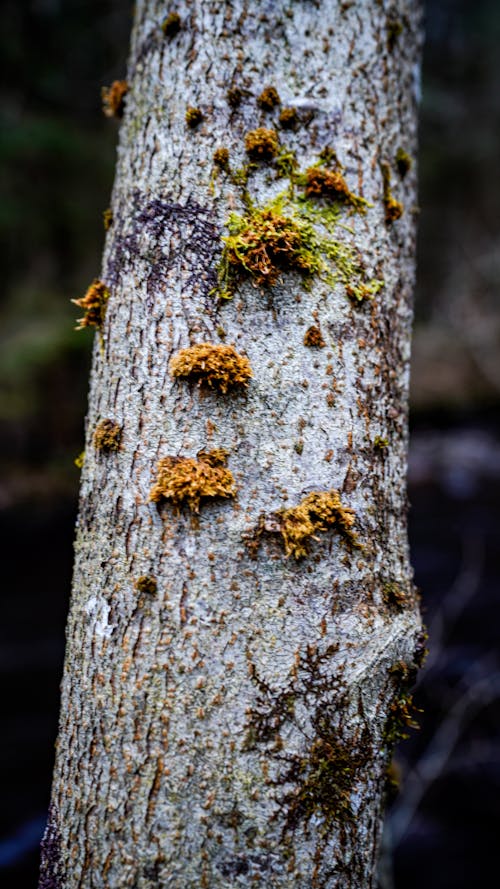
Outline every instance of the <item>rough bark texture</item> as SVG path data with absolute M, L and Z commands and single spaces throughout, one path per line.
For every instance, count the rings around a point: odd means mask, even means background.
M 164 3 L 138 0 L 116 177 L 102 276 L 110 292 L 102 332 L 96 336 L 60 726 L 51 815 L 43 849 L 41 886 L 47 889 L 86 887 L 217 889 L 253 884 L 268 887 L 367 889 L 373 886 L 386 769 L 398 724 L 408 713 L 402 687 L 421 648 L 420 627 L 409 567 L 405 517 L 406 410 L 415 228 L 415 168 L 398 173 L 394 158 L 399 147 L 415 156 L 419 13 L 415 2 L 380 2 L 179 1 L 180 29 L 162 29 Z M 214 292 L 229 212 L 248 213 L 240 180 L 211 163 L 215 148 L 227 147 L 232 170 L 248 164 L 244 135 L 260 126 L 278 129 L 281 145 L 294 150 L 301 171 L 316 163 L 325 145 L 334 148 L 350 190 L 370 202 L 364 215 L 341 203 L 334 238 L 355 250 L 368 278 L 384 281 L 373 299 L 349 300 L 344 282 L 316 274 L 306 290 L 299 274 L 290 271 L 268 289 L 242 279 L 232 300 L 222 301 Z M 161 457 L 192 456 L 224 447 L 237 487 L 237 498 L 203 503 L 196 522 L 188 509 L 150 501 Z M 355 514 L 356 549 L 331 530 L 318 532 L 306 558 L 285 557 L 278 510 L 297 506 L 310 492 L 333 490 Z M 249 358 L 254 375 L 247 392 L 206 390 L 169 374 L 169 361 L 182 347 L 205 342 L 230 344 Z M 247 190 L 258 208 L 291 186 L 271 162 L 250 170 Z M 279 128 L 280 106 L 266 111 L 256 101 L 265 86 L 276 86 L 284 106 L 298 109 L 296 129 Z M 122 427 L 117 450 L 95 448 L 94 432 L 104 418 Z M 401 219 L 388 220 L 386 163 L 392 168 L 391 194 L 405 206 Z M 319 327 L 324 347 L 307 347 L 303 339 L 310 327 Z M 186 107 L 200 108 L 204 119 L 194 128 L 186 124 Z M 229 88 L 243 90 L 239 108 L 227 102 Z M 316 231 L 334 236 L 319 220 Z

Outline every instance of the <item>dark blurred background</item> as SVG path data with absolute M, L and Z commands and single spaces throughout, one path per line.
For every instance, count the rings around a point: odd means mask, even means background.
M 397 758 L 403 788 L 389 816 L 385 846 L 392 849 L 382 883 L 388 889 L 468 889 L 495 874 L 500 818 L 500 671 L 498 579 L 500 466 L 500 177 L 498 171 L 500 136 L 500 4 L 495 0 L 428 0 L 421 121 L 419 266 L 412 392 L 410 484 L 410 525 L 413 562 L 429 629 L 431 653 L 417 689 L 416 704 L 424 709 L 420 730 L 401 746 Z M 39 842 L 45 820 L 56 731 L 78 482 L 74 459 L 81 450 L 92 334 L 74 333 L 75 311 L 68 298 L 81 296 L 99 269 L 103 239 L 102 212 L 110 201 L 117 129 L 100 111 L 100 87 L 125 74 L 132 5 L 124 0 L 3 0 L 1 33 L 0 222 L 3 284 L 0 296 L 0 449 L 3 471 L 0 486 L 0 532 L 3 545 L 3 616 L 0 661 L 3 708 L 0 767 L 3 802 L 0 812 L 0 884 L 3 889 L 36 889 Z

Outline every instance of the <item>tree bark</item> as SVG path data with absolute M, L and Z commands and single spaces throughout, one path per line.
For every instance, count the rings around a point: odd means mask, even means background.
M 180 0 L 177 21 L 164 24 L 164 3 L 137 0 L 110 226 L 101 274 L 110 294 L 95 344 L 59 734 L 51 809 L 42 855 L 41 889 L 92 887 L 193 889 L 244 886 L 373 888 L 386 770 L 401 723 L 409 720 L 406 686 L 422 651 L 421 629 L 408 559 L 405 488 L 409 343 L 415 244 L 415 156 L 420 14 L 416 2 L 222 1 Z M 316 234 L 316 271 L 308 275 L 285 256 L 273 281 L 230 263 L 232 299 L 222 299 L 216 268 L 229 257 L 228 220 L 234 211 L 247 227 L 262 208 L 275 207 Z M 169 362 L 181 349 L 201 343 L 233 345 L 252 365 L 250 386 L 225 392 L 171 375 Z M 189 503 L 168 495 L 151 500 L 162 459 L 196 458 L 208 472 L 224 463 L 224 448 L 236 496 Z M 341 505 L 330 522 L 311 509 L 302 554 L 285 535 L 299 519 L 290 510 L 336 491 Z M 260 127 L 278 133 L 280 157 L 253 157 L 247 135 Z M 116 450 L 95 433 L 104 419 L 117 425 Z M 328 192 L 324 171 L 337 173 L 349 192 Z M 324 191 L 314 195 L 311 185 L 310 169 L 322 171 Z M 170 460 L 167 473 L 187 464 Z

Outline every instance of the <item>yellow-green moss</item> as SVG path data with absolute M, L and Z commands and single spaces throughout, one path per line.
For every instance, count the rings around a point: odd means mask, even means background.
M 172 37 L 176 35 L 179 31 L 181 27 L 181 18 L 178 13 L 173 11 L 166 16 L 161 25 L 161 28 L 166 37 Z
M 94 280 L 86 292 L 85 296 L 79 299 L 74 299 L 70 301 L 84 310 L 84 316 L 78 320 L 77 330 L 90 326 L 98 328 L 102 326 L 104 320 L 109 293 L 108 289 L 104 283 L 98 279 Z
M 230 389 L 247 387 L 252 376 L 251 366 L 247 358 L 241 355 L 230 345 L 216 345 L 209 343 L 202 343 L 181 350 L 170 360 L 170 372 L 173 376 L 192 380 L 218 390 L 225 394 Z
M 401 217 L 403 213 L 403 204 L 395 199 L 391 191 L 390 185 L 391 181 L 391 172 L 389 164 L 385 162 L 381 164 L 381 168 L 383 180 L 383 200 L 385 211 L 385 220 L 387 225 L 391 225 L 395 221 Z
M 84 464 L 85 458 L 85 451 L 83 451 L 74 459 L 73 463 L 78 469 L 82 469 Z
M 101 92 L 103 113 L 108 117 L 114 117 L 121 118 L 123 114 L 125 99 L 129 89 L 127 81 L 123 80 L 116 80 L 108 87 L 102 87 Z
M 203 113 L 198 107 L 188 106 L 186 110 L 185 117 L 186 123 L 189 128 L 194 129 L 200 124 L 204 117 Z
M 235 497 L 236 489 L 232 473 L 226 468 L 227 452 L 222 449 L 215 449 L 209 452 L 199 452 L 198 459 L 185 457 L 167 456 L 157 462 L 157 478 L 150 494 L 150 501 L 159 503 L 167 499 L 178 512 L 181 506 L 185 505 L 195 513 L 199 512 L 201 501 Z
M 324 348 L 326 344 L 320 329 L 318 325 L 311 325 L 307 330 L 304 336 L 303 342 L 305 346 L 310 347 L 320 348 Z
M 274 202 L 265 207 L 254 209 L 244 216 L 232 214 L 228 223 L 229 234 L 222 239 L 225 243 L 219 277 L 222 297 L 230 297 L 239 281 L 249 277 L 259 286 L 270 287 L 276 284 L 284 272 L 296 272 L 306 278 L 318 273 L 324 268 L 318 241 L 313 228 L 310 224 L 292 216 L 284 215 L 279 202 Z
M 157 588 L 158 586 L 156 578 L 150 575 L 142 575 L 136 580 L 135 585 L 136 588 L 139 592 L 150 595 L 155 595 L 157 592 Z
M 276 514 L 281 536 L 283 540 L 286 555 L 299 559 L 307 555 L 311 541 L 316 540 L 318 533 L 334 529 L 345 539 L 352 543 L 356 543 L 357 537 L 353 530 L 355 515 L 353 510 L 342 505 L 339 494 L 336 490 L 321 492 L 313 492 L 309 494 L 295 507 L 282 510 Z
M 388 439 L 380 436 L 375 436 L 373 443 L 374 448 L 379 451 L 383 451 L 388 448 L 389 444 Z
M 110 419 L 104 419 L 98 423 L 95 430 L 93 439 L 95 448 L 105 452 L 110 452 L 119 450 L 122 436 L 122 427 L 117 423 Z
M 278 135 L 275 130 L 261 127 L 247 133 L 245 137 L 245 148 L 248 155 L 253 161 L 264 162 L 269 162 L 278 155 L 279 149 L 279 140 Z
M 266 111 L 272 111 L 274 107 L 280 104 L 281 100 L 277 91 L 274 86 L 267 86 L 261 93 L 257 99 L 257 103 L 259 107 Z
M 398 172 L 402 179 L 404 178 L 411 168 L 413 164 L 412 158 L 404 149 L 400 147 L 397 151 L 395 157 L 395 164 Z

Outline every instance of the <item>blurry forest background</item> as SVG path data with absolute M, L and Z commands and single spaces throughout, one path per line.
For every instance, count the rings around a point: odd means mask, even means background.
M 414 698 L 423 712 L 420 730 L 401 746 L 397 758 L 402 787 L 388 822 L 386 868 L 382 889 L 468 889 L 495 874 L 500 823 L 500 669 L 498 563 L 500 469 L 500 178 L 498 171 L 500 136 L 500 4 L 495 0 L 428 0 L 421 119 L 419 263 L 412 389 L 412 439 L 409 482 L 411 542 L 415 572 L 429 629 L 431 653 Z M 0 814 L 0 883 L 3 889 L 35 889 L 37 881 L 38 844 L 46 816 L 56 730 L 79 474 L 73 460 L 81 452 L 92 333 L 73 331 L 78 313 L 68 300 L 82 295 L 99 270 L 103 238 L 102 211 L 109 205 L 118 127 L 100 114 L 100 87 L 125 74 L 132 9 L 129 0 L 4 0 L 1 31 L 0 222 L 3 284 L 0 296 L 0 449 L 3 471 L 0 486 L 0 535 L 4 547 L 0 665 L 3 698 L 0 773 L 4 801 Z

